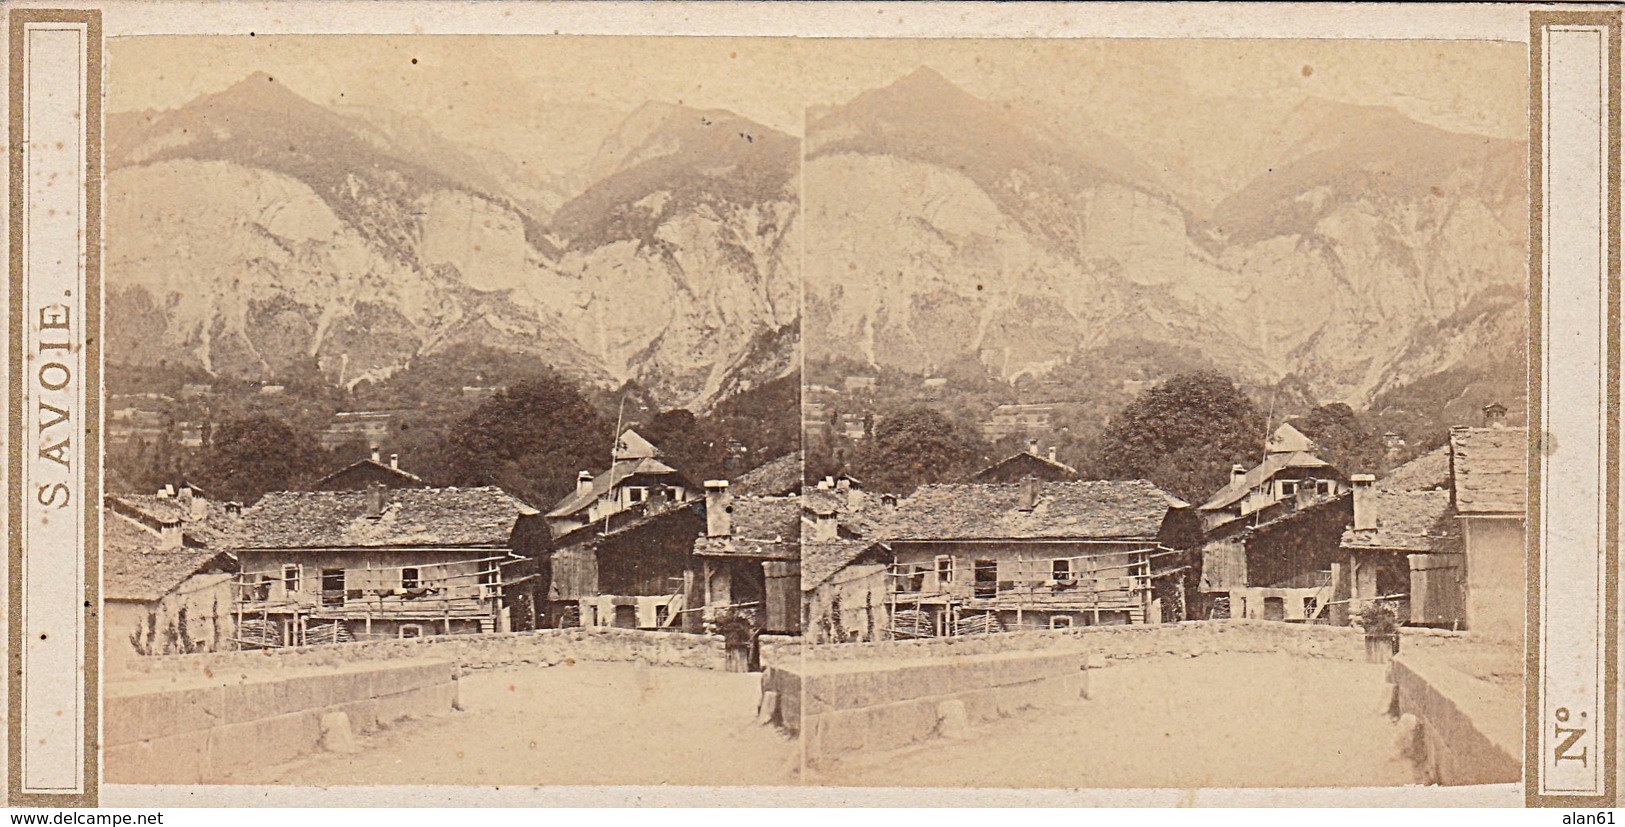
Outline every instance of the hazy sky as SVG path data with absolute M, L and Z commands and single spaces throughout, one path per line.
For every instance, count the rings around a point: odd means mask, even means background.
M 991 40 L 797 40 L 749 38 L 464 36 L 340 36 L 123 37 L 109 40 L 108 110 L 170 109 L 226 87 L 254 71 L 266 71 L 292 90 L 318 103 L 381 106 L 434 120 L 449 136 L 489 146 L 519 157 L 553 154 L 577 164 L 611 125 L 648 99 L 730 110 L 785 132 L 801 134 L 805 107 L 842 102 L 927 64 L 977 96 L 1015 103 L 1060 123 L 1081 116 L 1115 132 L 1245 130 L 1249 105 L 1280 112 L 1308 96 L 1364 105 L 1389 105 L 1434 126 L 1514 138 L 1527 136 L 1527 58 L 1523 44 L 1459 41 Z M 1237 104 L 1211 108 L 1213 118 L 1242 117 L 1234 123 L 1190 123 L 1187 103 L 1215 103 L 1220 97 L 1237 99 Z

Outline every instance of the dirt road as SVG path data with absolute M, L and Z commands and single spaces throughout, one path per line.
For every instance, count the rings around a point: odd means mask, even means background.
M 238 783 L 357 784 L 631 785 L 688 784 L 1078 787 L 1381 786 L 1413 783 L 1412 770 L 1392 746 L 1396 726 L 1377 712 L 1385 686 L 1383 666 L 1267 655 L 1218 655 L 1122 661 L 1091 673 L 1092 698 L 1064 711 L 1035 712 L 978 726 L 964 741 L 935 740 L 896 751 L 855 755 L 835 765 L 799 771 L 797 742 L 754 722 L 759 676 L 665 667 L 588 663 L 548 668 L 528 667 L 470 674 L 461 683 L 462 712 L 409 722 L 361 739 L 360 754 L 317 756 L 232 780 Z

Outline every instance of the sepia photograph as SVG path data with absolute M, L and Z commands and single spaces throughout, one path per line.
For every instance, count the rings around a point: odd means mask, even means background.
M 1443 6 L 1406 21 L 1349 5 L 1336 17 L 1213 6 L 1131 22 L 1122 3 L 1016 26 L 1004 5 L 828 4 L 824 18 L 769 4 L 724 21 L 706 4 L 405 4 L 385 25 L 367 5 L 334 3 L 331 16 L 293 25 L 262 8 L 178 26 L 93 10 L 8 10 L 11 143 L 8 530 L 8 801 L 237 806 L 475 804 L 664 803 L 1003 804 L 1606 806 L 1619 776 L 1619 13 Z

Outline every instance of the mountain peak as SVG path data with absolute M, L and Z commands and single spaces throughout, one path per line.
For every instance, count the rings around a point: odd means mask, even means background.
M 264 71 L 255 71 L 219 93 L 202 97 L 188 104 L 188 108 L 195 107 L 208 108 L 222 106 L 252 109 L 285 108 L 292 106 L 317 106 Z

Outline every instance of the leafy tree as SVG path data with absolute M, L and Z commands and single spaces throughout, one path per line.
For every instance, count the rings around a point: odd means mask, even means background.
M 974 470 L 973 465 L 985 455 L 985 447 L 977 436 L 937 410 L 926 407 L 914 407 L 882 419 L 873 429 L 873 438 L 869 439 L 854 463 L 853 471 L 870 489 L 907 495 L 920 485 L 961 480 Z
M 492 396 L 454 426 L 437 464 L 443 481 L 455 485 L 498 485 L 541 509 L 550 506 L 572 490 L 579 470 L 601 471 L 609 465 L 615 433 L 613 423 L 604 418 L 573 385 L 560 378 L 547 377 L 519 384 Z
M 1384 446 L 1380 437 L 1366 430 L 1352 408 L 1344 403 L 1331 403 L 1314 409 L 1303 417 L 1292 421 L 1293 426 L 1314 441 L 1317 455 L 1346 474 L 1379 472 L 1384 458 Z
M 1178 375 L 1146 391 L 1111 419 L 1097 442 L 1088 468 L 1109 479 L 1147 479 L 1188 502 L 1200 503 L 1226 483 L 1232 464 L 1254 465 L 1261 459 L 1266 423 L 1250 399 L 1226 376 L 1211 370 Z
M 250 503 L 269 491 L 298 489 L 321 471 L 321 452 L 310 434 L 292 427 L 280 419 L 264 414 L 225 421 L 217 429 L 200 474 L 204 479 L 203 483 L 214 495 Z
M 665 452 L 666 463 L 688 475 L 697 482 L 721 476 L 728 448 L 716 436 L 712 423 L 699 419 L 690 410 L 674 409 L 656 414 L 650 421 L 638 427 L 640 433 Z

